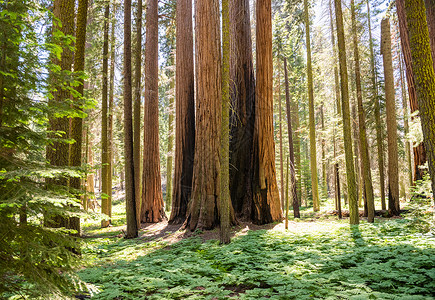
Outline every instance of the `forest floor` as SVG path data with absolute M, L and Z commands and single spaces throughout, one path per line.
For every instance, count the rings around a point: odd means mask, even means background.
M 411 212 L 400 218 L 389 219 L 377 217 L 373 225 L 364 221 L 358 226 L 350 227 L 348 218 L 339 220 L 327 209 L 315 214 L 310 208 L 302 208 L 302 219 L 290 219 L 288 229 L 284 229 L 284 222 L 261 226 L 245 223 L 233 227 L 232 242 L 228 245 L 219 245 L 219 230 L 191 232 L 165 222 L 154 224 L 142 224 L 139 239 L 127 240 L 123 238 L 125 215 L 122 194 L 117 194 L 114 203 L 112 221 L 113 226 L 103 229 L 99 228 L 99 221 L 91 220 L 84 224 L 83 268 L 77 273 L 91 291 L 92 299 L 314 299 L 435 299 L 435 236 L 427 207 Z M 332 203 L 325 201 L 324 207 L 329 208 Z

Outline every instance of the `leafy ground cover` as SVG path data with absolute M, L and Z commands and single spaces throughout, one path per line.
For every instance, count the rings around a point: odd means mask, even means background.
M 364 223 L 357 227 L 350 228 L 346 220 L 339 221 L 328 217 L 319 218 L 308 212 L 302 221 L 290 221 L 289 230 L 284 230 L 283 224 L 253 228 L 245 223 L 236 229 L 231 244 L 222 246 L 213 238 L 218 232 L 196 232 L 187 237 L 183 231 L 162 225 L 158 228 L 151 226 L 142 229 L 140 239 L 124 240 L 117 229 L 112 228 L 109 232 L 92 229 L 93 236 L 88 239 L 83 251 L 87 264 L 78 274 L 92 289 L 92 299 L 227 299 L 320 299 L 433 299 L 435 295 L 435 238 L 432 233 L 420 233 L 412 219 L 377 219 L 375 224 Z

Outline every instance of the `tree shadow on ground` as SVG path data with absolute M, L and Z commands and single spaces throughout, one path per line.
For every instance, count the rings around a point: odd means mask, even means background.
M 95 295 L 95 299 L 223 299 L 229 297 L 236 299 L 321 299 L 346 299 L 350 298 L 369 299 L 391 299 L 399 297 L 410 299 L 432 299 L 435 286 L 435 241 L 411 235 L 400 235 L 393 229 L 388 237 L 377 235 L 369 224 L 363 226 L 341 228 L 335 231 L 319 233 L 299 233 L 270 230 L 251 230 L 249 225 L 240 229 L 239 234 L 229 245 L 220 245 L 217 240 L 203 241 L 200 234 L 163 246 L 158 249 L 149 248 L 149 252 L 143 251 L 148 245 L 157 241 L 142 239 L 128 242 L 130 246 L 140 252 L 134 259 L 113 260 L 109 263 L 80 271 L 81 278 L 100 287 L 100 293 Z M 167 232 L 168 228 L 162 227 L 161 233 Z

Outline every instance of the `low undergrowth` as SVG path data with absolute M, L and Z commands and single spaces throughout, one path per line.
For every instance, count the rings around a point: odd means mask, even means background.
M 411 221 L 404 219 L 396 219 L 374 224 L 365 224 L 351 228 L 343 222 L 331 221 L 325 222 L 319 230 L 296 230 L 285 231 L 276 229 L 252 231 L 234 238 L 231 244 L 222 246 L 215 240 L 203 242 L 200 236 L 192 237 L 170 245 L 161 241 L 125 240 L 116 237 L 91 239 L 84 253 L 88 266 L 79 272 L 79 276 L 93 288 L 93 299 L 224 299 L 228 297 L 236 299 L 375 299 L 432 299 L 435 295 L 435 239 L 433 235 L 420 233 L 413 229 Z M 307 228 L 312 223 L 306 222 Z

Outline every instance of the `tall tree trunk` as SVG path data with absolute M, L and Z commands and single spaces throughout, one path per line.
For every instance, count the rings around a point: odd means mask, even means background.
M 281 79 L 280 75 L 281 67 L 281 62 L 280 55 L 279 52 L 277 56 L 278 70 L 278 92 L 279 114 L 279 132 L 280 154 L 280 168 L 281 190 L 281 207 L 284 212 L 285 210 L 285 203 L 284 198 L 285 200 L 284 187 L 284 170 L 283 149 L 283 145 L 282 138 L 283 140 L 282 131 L 282 113 L 281 92 Z
M 334 64 L 334 80 L 335 102 L 335 106 L 336 110 L 335 113 L 339 116 L 341 112 L 340 95 L 339 84 L 336 49 L 335 37 L 334 30 L 332 9 L 332 5 L 331 0 L 329 0 L 329 14 L 330 18 L 331 38 L 333 52 Z M 336 210 L 338 211 L 338 215 L 340 219 L 342 218 L 341 209 L 340 181 L 339 164 L 337 158 L 337 149 L 338 147 L 335 135 L 335 121 L 334 123 L 334 132 L 333 136 L 334 152 L 334 162 L 335 160 L 334 169 L 334 182 L 335 194 Z
M 297 197 L 299 201 L 300 206 L 302 202 L 302 186 L 301 181 L 302 176 L 301 155 L 301 142 L 299 134 L 299 101 L 292 101 L 291 106 L 292 117 L 293 125 L 292 123 L 293 133 L 293 141 L 295 156 L 295 168 L 297 176 L 296 181 Z
M 431 53 L 433 60 L 433 67 L 435 71 L 435 18 L 435 1 L 431 0 L 425 0 L 426 14 L 426 18 L 427 22 L 430 41 Z
M 116 40 L 115 36 L 116 18 L 116 1 L 113 2 L 112 17 L 111 31 L 110 46 L 110 59 L 109 90 L 108 118 L 108 145 L 107 156 L 108 162 L 107 166 L 108 170 L 107 177 L 107 188 L 110 192 L 110 196 L 112 196 L 112 184 L 113 162 L 113 125 L 114 103 L 114 88 L 115 66 L 115 48 Z M 112 216 L 112 205 L 109 205 L 109 215 Z
M 220 191 L 220 241 L 222 244 L 226 244 L 230 242 L 230 208 L 231 202 L 230 198 L 229 181 L 229 121 L 230 101 L 229 86 L 230 74 L 229 70 L 230 56 L 230 33 L 229 24 L 230 20 L 229 11 L 229 0 L 222 0 L 222 115 L 221 134 L 220 157 L 221 178 Z
M 368 215 L 367 213 L 368 222 L 374 223 L 374 215 L 375 211 L 373 190 L 371 173 L 370 160 L 368 148 L 365 119 L 365 115 L 362 98 L 362 92 L 360 68 L 358 44 L 357 28 L 356 24 L 355 5 L 354 0 L 351 0 L 352 27 L 355 67 L 355 75 L 357 95 L 359 128 L 360 146 L 361 156 L 363 168 L 363 177 L 365 192 L 365 197 L 367 204 Z
M 193 49 L 192 8 L 192 0 L 177 0 L 176 17 L 176 99 L 175 161 L 173 199 L 172 208 L 169 223 L 174 224 L 183 223 L 186 217 L 188 203 L 191 195 L 194 159 L 195 139 L 194 76 Z
M 320 211 L 320 205 L 318 189 L 317 166 L 316 136 L 315 131 L 314 101 L 313 75 L 312 72 L 311 51 L 310 38 L 309 17 L 308 8 L 308 0 L 304 0 L 304 13 L 306 42 L 307 56 L 307 84 L 309 104 L 309 127 L 310 149 L 310 161 L 311 177 L 312 185 L 313 207 L 313 211 Z
M 142 186 L 140 165 L 142 160 L 141 159 L 141 90 L 142 84 L 141 80 L 142 72 L 141 73 L 142 67 L 142 17 L 143 13 L 142 0 L 137 0 L 136 19 L 136 47 L 134 51 L 135 68 L 134 81 L 134 88 L 133 111 L 133 153 L 135 177 L 135 187 L 136 209 L 136 215 L 141 216 L 141 187 Z M 140 228 L 141 218 L 139 217 L 137 218 L 138 228 Z
M 173 182 L 172 181 L 173 158 L 174 138 L 174 102 L 175 94 L 173 98 L 172 95 L 169 97 L 168 128 L 168 149 L 166 170 L 166 195 L 165 208 L 168 213 L 172 205 Z M 175 86 L 174 80 L 171 80 L 169 90 L 173 90 Z M 173 72 L 171 72 L 171 76 L 174 76 Z
M 133 135 L 132 112 L 132 107 L 131 60 L 131 0 L 125 0 L 124 3 L 124 96 L 124 133 L 125 179 L 125 189 L 126 209 L 127 229 L 126 238 L 134 238 L 138 236 L 137 218 L 136 214 L 135 191 L 134 173 L 133 150 Z
M 74 11 L 75 5 L 74 0 L 54 0 L 53 16 L 61 22 L 61 27 L 57 22 L 53 22 L 54 31 L 60 30 L 66 36 L 74 36 L 74 32 L 75 24 L 74 25 L 75 15 Z M 63 141 L 54 141 L 51 145 L 47 146 L 46 153 L 46 157 L 52 166 L 65 167 L 69 165 L 69 144 Z M 61 139 L 65 139 L 69 137 L 69 119 L 66 117 L 57 117 L 51 116 L 49 119 L 48 130 L 55 133 L 49 135 L 50 138 Z M 49 101 L 49 105 L 55 107 L 71 97 L 70 93 L 66 87 L 63 87 L 60 79 L 54 79 L 52 84 L 56 91 L 53 94 L 53 99 Z M 61 72 L 72 70 L 73 57 L 73 53 L 69 48 L 64 45 L 60 45 L 63 49 L 60 60 L 54 57 L 53 62 L 60 67 Z M 47 225 L 54 227 L 64 227 L 72 229 L 68 218 L 63 218 L 59 216 L 47 219 Z M 48 180 L 47 182 L 65 186 L 69 185 L 67 177 L 64 176 L 55 180 Z
M 158 95 L 158 0 L 149 0 L 147 4 L 146 13 L 146 30 L 145 77 L 145 105 L 144 128 L 144 158 L 142 188 L 141 222 L 148 223 L 156 223 L 166 219 L 162 194 L 161 185 L 159 145 Z
M 282 219 L 282 215 L 276 178 L 275 159 L 275 146 L 273 137 L 274 133 L 273 126 L 273 97 L 272 93 L 273 75 L 272 46 L 272 29 L 271 6 L 271 0 L 257 0 L 256 17 L 257 21 L 256 28 L 256 65 L 257 71 L 256 100 L 256 108 L 254 138 L 254 161 L 255 165 L 254 174 L 254 187 L 252 219 L 255 224 L 263 224 L 278 221 Z
M 346 55 L 346 50 L 344 36 L 344 31 L 341 0 L 334 0 L 335 6 L 337 29 L 340 69 L 342 110 L 344 144 L 345 152 L 346 170 L 349 206 L 350 218 L 350 224 L 359 224 L 359 215 L 357 197 L 357 191 L 355 179 L 355 173 L 353 159 L 351 132 L 350 115 L 349 102 L 348 81 Z
M 326 142 L 324 136 L 325 125 L 324 116 L 324 106 L 322 102 L 320 109 L 321 127 L 322 132 L 321 143 L 322 166 L 322 174 L 323 186 L 323 190 L 325 194 L 325 197 L 328 197 L 328 183 L 326 169 L 326 157 L 325 159 L 326 151 L 325 153 Z
M 406 0 L 405 6 L 409 32 L 411 53 L 412 57 L 412 65 L 415 73 L 417 98 L 419 102 L 420 112 L 422 123 L 423 134 L 425 146 L 427 150 L 429 163 L 429 170 L 432 183 L 432 191 L 435 192 L 435 159 L 434 155 L 435 147 L 435 81 L 435 77 L 433 63 L 434 58 L 431 54 L 429 32 L 427 28 L 427 24 L 423 0 Z M 434 45 L 432 43 L 432 51 Z
M 232 203 L 236 214 L 239 219 L 251 220 L 252 216 L 253 198 L 253 177 L 254 167 L 253 162 L 255 111 L 255 81 L 253 65 L 252 47 L 250 17 L 249 0 L 230 0 L 230 86 L 231 99 L 230 124 L 230 190 Z
M 102 82 L 102 118 L 101 125 L 102 123 L 101 138 L 101 161 L 102 165 L 101 172 L 102 191 L 101 198 L 102 199 L 101 212 L 110 218 L 102 220 L 101 225 L 103 227 L 109 227 L 111 215 L 110 217 L 109 207 L 111 204 L 111 191 L 108 190 L 108 125 L 108 60 L 109 38 L 109 28 L 110 6 L 110 1 L 106 0 L 104 18 L 104 31 L 103 54 L 103 68 L 102 72 L 103 77 Z
M 382 131 L 379 100 L 375 68 L 375 60 L 374 55 L 372 34 L 371 30 L 371 26 L 370 5 L 368 0 L 367 0 L 368 22 L 369 31 L 370 61 L 371 68 L 372 92 L 372 97 L 375 105 L 374 106 L 375 119 L 376 131 L 377 149 L 378 153 L 378 166 L 380 178 L 380 182 L 381 204 L 382 210 L 386 210 L 385 191 L 384 154 L 383 143 Z
M 403 111 L 404 122 L 405 146 L 405 152 L 408 172 L 409 188 L 413 185 L 412 162 L 411 149 L 411 144 L 408 139 L 409 129 L 409 120 L 408 122 L 409 114 L 408 109 L 406 92 L 406 88 L 404 80 L 404 72 L 402 64 L 402 55 L 399 55 L 400 82 L 401 88 L 402 105 Z M 397 50 L 400 52 L 400 49 Z
M 292 202 L 294 214 L 294 218 L 300 218 L 299 205 L 296 188 L 296 178 L 294 152 L 293 145 L 293 141 L 292 134 L 293 136 L 292 123 L 290 105 L 290 97 L 288 77 L 287 63 L 287 59 L 284 57 L 284 66 L 285 82 L 286 104 L 287 118 L 288 128 L 289 150 L 290 159 L 291 177 L 290 181 L 291 181 L 292 198 Z M 288 202 L 286 208 L 288 211 Z
M 419 109 L 416 92 L 414 71 L 412 65 L 412 61 L 410 48 L 410 44 L 407 21 L 406 17 L 405 8 L 405 0 L 396 0 L 396 9 L 399 22 L 400 37 L 405 64 L 406 70 L 406 75 L 408 90 L 411 114 Z M 413 148 L 414 158 L 414 182 L 418 180 L 422 180 L 424 176 L 424 171 L 420 167 L 426 163 L 426 153 L 423 142 L 419 144 L 419 145 Z
M 385 83 L 386 112 L 387 116 L 388 150 L 388 208 L 392 216 L 396 216 L 400 214 L 399 195 L 398 159 L 397 144 L 397 127 L 395 103 L 394 76 L 392 62 L 390 24 L 388 18 L 382 20 L 381 25 L 381 52 L 383 56 Z
M 77 14 L 76 37 L 76 51 L 74 57 L 74 72 L 84 72 L 85 56 L 86 32 L 87 20 L 88 0 L 79 0 Z M 83 122 L 83 118 L 73 118 L 71 125 L 71 138 L 75 140 L 75 143 L 71 145 L 69 161 L 70 166 L 79 167 L 82 165 L 82 144 L 83 130 L 82 126 Z M 75 177 L 70 179 L 70 186 L 77 190 L 81 188 L 81 178 Z M 80 236 L 80 219 L 74 216 L 70 221 L 72 226 L 78 233 Z M 80 79 L 80 83 L 76 88 L 76 90 L 80 96 L 83 96 L 84 86 L 84 81 Z M 80 106 L 75 104 L 75 109 L 81 111 Z M 75 101 L 80 101 L 80 99 L 75 99 Z
M 195 35 L 197 84 L 196 115 L 197 119 L 195 149 L 195 157 L 193 171 L 193 189 L 189 212 L 185 224 L 190 230 L 201 229 L 211 229 L 219 224 L 220 194 L 220 168 L 221 103 L 222 97 L 220 33 L 219 0 L 213 0 L 207 1 L 195 0 Z

